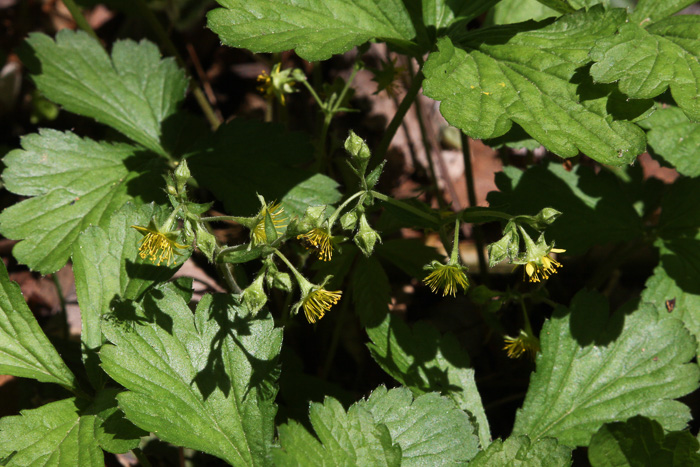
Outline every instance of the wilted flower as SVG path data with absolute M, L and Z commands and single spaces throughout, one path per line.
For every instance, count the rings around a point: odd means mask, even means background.
M 318 287 L 309 292 L 302 300 L 302 305 L 306 317 L 309 323 L 314 323 L 322 318 L 328 310 L 340 300 L 342 293 L 341 291 L 328 291 L 321 287 Z
M 455 296 L 460 286 L 465 292 L 469 285 L 467 277 L 465 273 L 467 267 L 457 264 L 442 264 L 436 260 L 423 268 L 432 272 L 428 276 L 423 279 L 423 282 L 430 287 L 433 293 L 437 293 L 440 288 L 443 296 L 450 295 Z
M 300 234 L 296 238 L 302 240 L 306 248 L 312 248 L 316 250 L 318 255 L 318 258 L 324 261 L 329 261 L 331 258 L 333 249 L 332 244 L 332 240 L 330 234 L 324 229 L 318 227 L 311 230 L 305 234 Z
M 145 236 L 140 243 L 139 252 L 139 256 L 143 259 L 149 258 L 151 262 L 158 266 L 165 261 L 169 267 L 173 261 L 175 254 L 180 254 L 176 249 L 186 249 L 188 245 L 182 245 L 176 242 L 178 236 L 178 232 L 162 232 L 152 220 L 147 227 L 134 225 L 130 226 Z
M 524 353 L 528 353 L 533 360 L 540 349 L 540 344 L 538 339 L 533 335 L 531 335 L 522 330 L 521 330 L 517 338 L 507 336 L 504 338 L 505 344 L 503 349 L 506 350 L 509 358 L 519 358 Z

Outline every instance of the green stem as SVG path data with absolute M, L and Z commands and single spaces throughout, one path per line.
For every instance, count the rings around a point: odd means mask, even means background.
M 434 224 L 440 224 L 439 220 L 432 216 L 406 203 L 399 200 L 393 198 L 382 193 L 372 190 L 371 193 L 374 197 L 378 199 L 386 202 L 402 209 L 426 220 Z
M 459 230 L 460 225 L 459 220 L 455 220 L 454 236 L 451 255 L 449 263 L 451 265 L 457 265 L 459 262 Z
M 336 220 L 345 207 L 355 199 L 362 195 L 366 194 L 366 191 L 359 191 L 354 194 L 343 202 L 333 213 L 329 218 L 328 222 L 329 230 L 332 228 Z
M 66 302 L 62 287 L 55 272 L 52 275 L 52 279 L 56 288 L 57 293 L 59 300 L 60 306 L 60 310 L 62 317 L 62 331 L 64 339 L 68 339 L 69 335 L 69 329 L 67 313 L 66 306 Z
M 462 131 L 461 136 L 462 150 L 465 168 L 465 175 L 467 191 L 467 196 L 471 207 L 476 207 L 477 203 L 474 185 L 474 178 L 469 142 L 469 138 Z M 483 232 L 479 224 L 473 224 L 473 230 L 476 247 L 481 279 L 487 285 L 489 280 L 488 273 L 488 269 L 484 252 L 484 241 Z
M 313 285 L 304 277 L 298 271 L 285 256 L 279 250 L 275 249 L 274 252 L 287 266 L 296 278 L 300 288 L 302 298 L 306 296 Z
M 422 71 L 418 71 L 410 87 L 385 132 L 383 137 L 373 155 L 374 163 L 369 165 L 375 165 L 385 158 L 389 147 L 392 140 L 401 123 L 407 112 L 415 100 L 422 85 L 424 78 Z
M 161 45 L 169 55 L 173 56 L 183 69 L 187 69 L 186 65 L 180 54 L 167 33 L 162 26 L 160 22 L 150 8 L 146 5 L 144 0 L 135 0 L 136 7 L 147 21 L 160 41 Z M 207 99 L 196 78 L 191 76 L 191 89 L 194 97 L 210 124 L 213 130 L 216 130 L 222 122 L 218 117 Z
M 527 311 L 526 307 L 525 306 L 524 301 L 521 297 L 520 299 L 520 303 L 523 315 L 523 316 L 525 331 L 528 335 L 533 337 L 535 336 L 533 332 Z
M 152 465 L 146 455 L 138 448 L 134 448 L 132 451 L 142 467 L 152 467 Z
M 472 213 L 470 211 L 471 208 L 465 208 L 459 215 L 463 222 L 468 222 L 473 223 L 480 219 L 484 217 L 485 213 L 484 209 L 478 209 Z M 486 215 L 501 218 L 505 220 L 511 220 L 514 216 L 507 213 L 502 212 L 494 210 L 488 209 Z M 473 221 L 469 221 L 470 215 L 476 220 Z
M 94 30 L 89 24 L 74 0 L 64 0 L 64 4 L 69 11 L 74 20 L 76 24 L 80 29 L 84 31 L 102 45 L 97 35 Z

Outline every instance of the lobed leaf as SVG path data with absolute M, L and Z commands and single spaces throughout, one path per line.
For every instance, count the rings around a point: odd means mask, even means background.
M 485 450 L 480 452 L 469 464 L 473 467 L 507 466 L 516 467 L 558 467 L 571 465 L 571 449 L 557 443 L 557 439 L 549 438 L 542 438 L 533 442 L 526 436 L 511 436 L 504 441 L 497 439 Z
M 308 61 L 326 60 L 335 54 L 343 53 L 374 38 L 410 47 L 410 42 L 416 35 L 410 16 L 401 0 L 216 0 L 223 8 L 214 9 L 207 14 L 208 27 L 219 36 L 223 43 L 232 47 L 245 48 L 255 52 L 278 52 L 294 49 L 299 56 Z
M 630 162 L 645 149 L 645 138 L 642 130 L 628 120 L 633 120 L 644 114 L 653 104 L 644 100 L 631 107 L 614 86 L 596 85 L 589 80 L 585 66 L 589 63 L 588 53 L 598 39 L 615 33 L 626 17 L 624 10 L 594 8 L 563 16 L 556 21 L 530 22 L 506 26 L 499 26 L 438 40 L 438 51 L 431 54 L 424 67 L 424 94 L 441 102 L 440 111 L 447 120 L 473 138 L 493 138 L 506 134 L 515 123 L 551 151 L 563 157 L 574 157 L 580 151 L 602 163 L 619 166 Z
M 251 316 L 230 296 L 206 296 L 199 302 L 194 316 L 184 300 L 172 286 L 154 288 L 129 319 L 103 321 L 103 332 L 111 344 L 104 345 L 100 354 L 104 371 L 129 390 L 118 396 L 119 405 L 129 420 L 167 442 L 203 451 L 219 457 L 233 465 L 266 465 L 274 431 L 277 360 L 281 345 L 282 334 L 269 315 L 259 318 Z
M 346 412 L 337 400 L 327 397 L 323 404 L 313 402 L 309 412 L 311 424 L 318 438 L 316 439 L 295 421 L 279 427 L 281 449 L 273 450 L 273 458 L 276 465 L 384 465 L 388 466 L 449 465 L 467 461 L 477 454 L 477 440 L 467 415 L 456 407 L 453 402 L 435 393 L 425 394 L 415 398 L 407 388 L 398 388 L 387 391 L 385 387 L 379 387 L 368 398 L 352 405 Z
M 358 261 L 353 278 L 353 297 L 360 316 L 371 316 L 373 320 L 369 321 L 366 330 L 371 341 L 368 345 L 372 357 L 389 375 L 410 389 L 416 396 L 436 390 L 453 399 L 458 406 L 469 413 L 474 418 L 481 446 L 485 448 L 491 441 L 489 425 L 475 381 L 468 354 L 463 350 L 455 337 L 450 334 L 441 335 L 434 327 L 427 323 L 418 323 L 411 329 L 398 317 L 387 313 L 390 299 L 388 280 L 378 261 L 371 257 Z
M 115 453 L 123 453 L 138 446 L 141 437 L 147 434 L 122 418 L 121 413 L 117 411 L 115 396 L 118 391 L 114 389 L 99 392 L 93 402 L 84 399 L 70 398 L 50 403 L 36 409 L 24 410 L 18 416 L 10 416 L 0 419 L 0 459 L 5 458 L 9 465 L 40 465 L 61 466 L 65 465 L 100 466 L 105 465 L 102 449 Z
M 696 466 L 700 465 L 700 454 L 698 454 L 700 444 L 688 431 L 676 431 L 665 434 L 663 429 L 659 423 L 641 416 L 636 416 L 624 422 L 617 422 L 604 425 L 592 438 L 588 450 L 588 457 L 593 467 L 604 467 L 642 465 L 654 465 L 676 467 Z
M 56 383 L 70 390 L 78 390 L 78 384 L 75 377 L 65 364 L 54 347 L 45 335 L 25 301 L 18 284 L 10 281 L 8 273 L 3 262 L 0 266 L 0 374 L 31 378 L 44 382 Z
M 647 141 L 655 155 L 659 156 L 678 170 L 681 174 L 692 177 L 700 176 L 700 159 L 698 155 L 700 150 L 700 123 L 693 122 L 686 116 L 682 110 L 676 107 L 671 107 L 658 110 L 650 117 L 639 123 L 643 128 L 647 129 Z
M 646 28 L 634 23 L 627 23 L 621 26 L 618 34 L 598 40 L 590 53 L 591 59 L 596 62 L 590 69 L 591 76 L 597 81 L 605 83 L 617 82 L 620 90 L 625 94 L 633 98 L 652 98 L 661 94 L 670 87 L 671 93 L 678 106 L 693 120 L 700 120 L 700 64 L 698 60 L 700 53 L 700 18 L 696 15 L 685 15 L 668 18 Z
M 81 338 L 83 357 L 90 380 L 97 389 L 104 383 L 104 373 L 100 367 L 97 352 L 100 346 L 105 342 L 100 328 L 103 315 L 108 315 L 124 300 L 138 300 L 152 284 L 167 281 L 190 254 L 187 252 L 177 258 L 177 262 L 170 267 L 166 265 L 156 266 L 145 260 L 138 258 L 139 243 L 144 237 L 130 226 L 133 225 L 147 226 L 154 216 L 160 222 L 169 214 L 153 204 L 136 206 L 128 202 L 110 218 L 109 227 L 91 226 L 80 235 L 72 256 L 77 295 L 80 306 L 82 326 Z
M 694 340 L 684 328 L 681 321 L 669 316 L 660 316 L 651 308 L 643 304 L 631 314 L 625 314 L 625 310 L 619 310 L 609 317 L 607 300 L 597 293 L 582 291 L 575 296 L 569 308 L 559 306 L 550 320 L 545 323 L 540 334 L 542 351 L 537 360 L 537 370 L 532 376 L 524 404 L 517 414 L 513 435 L 526 435 L 535 440 L 545 437 L 556 437 L 560 443 L 571 446 L 587 446 L 593 434 L 604 424 L 622 420 L 640 414 L 656 420 L 667 430 L 682 430 L 690 418 L 688 406 L 673 400 L 697 389 L 700 372 L 697 364 L 688 362 L 695 356 L 696 348 Z
M 160 174 L 164 167 L 161 161 L 132 145 L 97 142 L 87 138 L 81 138 L 72 133 L 45 129 L 22 138 L 22 148 L 10 152 L 3 160 L 6 166 L 3 177 L 6 188 L 16 194 L 33 197 L 5 209 L 0 215 L 0 232 L 8 238 L 22 241 L 15 246 L 13 252 L 18 261 L 44 274 L 55 272 L 63 266 L 70 256 L 73 245 L 81 232 L 91 225 L 108 226 L 111 215 L 128 201 L 141 202 L 162 199 L 163 193 L 159 188 L 162 182 Z
M 179 69 L 172 58 L 161 60 L 157 45 L 144 40 L 139 43 L 129 40 L 115 42 L 110 57 L 98 41 L 83 32 L 63 29 L 56 36 L 55 42 L 48 36 L 38 33 L 30 34 L 22 55 L 23 61 L 33 74 L 33 79 L 40 91 L 48 98 L 71 112 L 90 117 L 115 129 L 147 148 L 159 154 L 167 154 L 161 139 L 163 122 L 174 113 L 179 102 L 184 98 L 187 87 L 187 80 L 183 71 Z

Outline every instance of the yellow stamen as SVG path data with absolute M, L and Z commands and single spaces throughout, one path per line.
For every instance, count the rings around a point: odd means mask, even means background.
M 540 282 L 540 280 L 546 280 L 553 274 L 558 273 L 557 269 L 563 265 L 548 255 L 543 256 L 537 260 L 526 263 L 524 269 L 523 280 L 529 280 L 529 282 Z M 566 251 L 563 249 L 552 248 L 549 253 L 561 253 Z
M 262 218 L 251 231 L 251 236 L 253 245 L 259 245 L 257 244 L 267 243 L 267 239 L 265 231 L 265 220 L 268 213 L 270 214 L 274 228 L 278 235 L 280 235 L 285 231 L 283 226 L 286 220 L 283 207 L 278 203 L 273 203 L 270 205 L 265 207 L 261 210 L 260 215 Z
M 146 236 L 140 241 L 139 256 L 143 259 L 149 258 L 150 261 L 158 267 L 164 260 L 169 267 L 174 261 L 174 252 L 173 248 L 186 249 L 187 245 L 182 245 L 170 239 L 164 234 L 160 232 L 143 227 L 132 225 L 132 227 Z M 181 253 L 175 251 L 176 255 Z
M 341 291 L 330 291 L 320 288 L 309 293 L 304 299 L 302 304 L 305 315 L 309 323 L 314 323 L 322 318 L 328 310 L 340 300 L 342 293 Z
M 303 241 L 305 247 L 308 249 L 312 248 L 317 250 L 318 258 L 324 261 L 329 261 L 331 258 L 333 249 L 330 234 L 323 229 L 319 228 L 315 228 L 307 233 L 298 235 L 297 238 Z
M 437 293 L 437 289 L 443 289 L 443 296 L 450 295 L 455 296 L 459 286 L 466 290 L 469 285 L 466 275 L 460 266 L 444 265 L 440 266 L 423 279 L 423 282 L 430 287 L 433 293 Z

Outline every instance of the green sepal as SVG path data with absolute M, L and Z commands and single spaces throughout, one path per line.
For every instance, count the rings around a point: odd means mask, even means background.
M 235 264 L 244 263 L 273 253 L 274 249 L 266 245 L 261 245 L 253 247 L 248 244 L 242 244 L 234 247 L 231 247 L 224 250 L 217 256 L 216 261 L 220 263 L 231 263 Z
M 366 185 L 368 190 L 373 189 L 378 182 L 384 167 L 386 163 L 386 160 L 383 160 L 380 164 L 371 171 L 365 178 Z
M 252 315 L 259 311 L 267 302 L 268 298 L 264 290 L 263 284 L 266 276 L 266 271 L 262 270 L 261 271 L 251 285 L 250 285 L 243 291 L 242 300 L 251 315 Z
M 294 236 L 306 233 L 315 228 L 322 227 L 326 218 L 326 205 L 319 206 L 315 206 L 307 208 L 302 218 L 301 219 L 297 218 L 292 219 L 287 229 L 287 231 L 290 236 Z
M 346 230 L 354 231 L 356 227 L 358 220 L 358 215 L 356 210 L 352 209 L 343 214 L 340 219 L 340 222 L 343 229 Z
M 353 240 L 363 253 L 366 256 L 370 256 L 372 253 L 377 242 L 381 243 L 381 237 L 368 223 L 365 215 L 361 215 L 359 222 L 359 229 Z
M 214 235 L 201 225 L 202 224 L 198 222 L 193 224 L 195 225 L 196 235 L 196 245 L 199 250 L 210 260 L 208 261 L 213 261 L 214 255 L 213 257 L 217 244 L 216 239 Z

